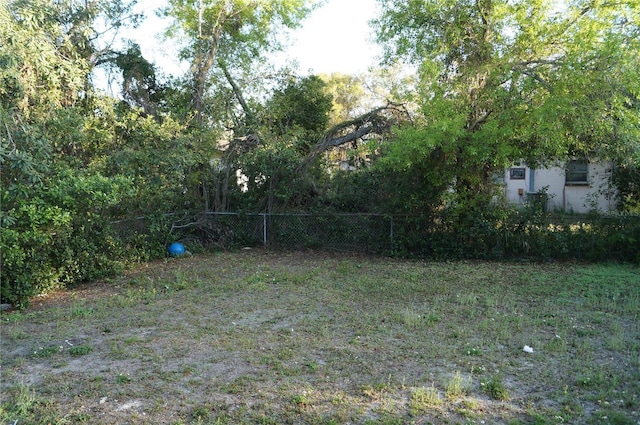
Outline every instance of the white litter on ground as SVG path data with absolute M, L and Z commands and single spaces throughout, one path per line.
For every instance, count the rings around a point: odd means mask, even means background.
M 141 407 L 142 403 L 140 401 L 136 400 L 132 400 L 119 406 L 119 407 L 115 409 L 116 412 L 125 411 L 123 410 L 128 410 Z

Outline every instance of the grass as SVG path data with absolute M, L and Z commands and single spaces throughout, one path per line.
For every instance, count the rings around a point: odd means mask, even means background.
M 145 265 L 107 283 L 99 282 L 35 300 L 33 309 L 2 315 L 0 406 L 0 423 L 209 424 L 332 424 L 481 423 L 504 424 L 607 423 L 632 424 L 640 422 L 640 270 L 626 265 L 599 265 L 461 262 L 435 263 L 315 253 L 272 253 L 256 250 L 168 260 Z M 524 344 L 533 347 L 534 353 L 523 353 Z
M 435 409 L 440 408 L 443 404 L 443 400 L 438 389 L 433 386 L 415 388 L 411 393 L 408 405 L 411 413 L 413 416 L 417 416 L 431 409 Z
M 487 382 L 483 382 L 482 384 L 484 392 L 491 398 L 495 400 L 500 400 L 504 401 L 508 400 L 509 396 L 508 390 L 505 385 L 501 376 L 492 376 Z
M 460 399 L 466 394 L 467 390 L 470 386 L 470 382 L 465 382 L 461 375 L 459 371 L 456 371 L 455 374 L 448 379 L 445 391 L 445 395 L 447 399 L 454 400 Z

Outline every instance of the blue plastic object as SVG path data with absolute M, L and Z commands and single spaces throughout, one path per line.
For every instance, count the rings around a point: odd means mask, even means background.
M 169 255 L 173 257 L 177 257 L 183 255 L 185 252 L 185 248 L 181 243 L 175 242 L 168 247 L 168 251 Z

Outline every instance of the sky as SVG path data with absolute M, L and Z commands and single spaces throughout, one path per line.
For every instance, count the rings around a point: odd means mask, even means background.
M 367 22 L 376 16 L 377 5 L 375 0 L 327 0 L 324 4 L 313 12 L 303 23 L 301 28 L 290 33 L 290 47 L 283 53 L 275 56 L 275 60 L 285 63 L 297 60 L 301 74 L 314 73 L 331 73 L 338 72 L 348 74 L 360 73 L 377 64 L 377 57 L 382 50 L 372 42 L 373 34 Z M 137 41 L 145 57 L 154 63 L 166 74 L 178 75 L 187 71 L 187 65 L 179 62 L 177 58 L 177 49 L 171 43 L 161 40 L 160 35 L 166 26 L 165 22 L 155 16 L 154 11 L 159 3 L 155 0 L 141 0 L 137 10 L 144 11 L 146 18 L 142 26 L 126 35 Z
M 287 55 L 299 62 L 301 72 L 306 73 L 309 69 L 316 73 L 326 73 L 339 72 L 347 74 L 352 74 L 366 71 L 369 67 L 377 64 L 377 57 L 381 52 L 380 48 L 372 41 L 373 33 L 370 29 L 368 22 L 375 17 L 377 8 L 375 0 L 330 0 L 318 9 L 303 23 L 303 27 L 292 34 L 293 45 L 287 50 Z

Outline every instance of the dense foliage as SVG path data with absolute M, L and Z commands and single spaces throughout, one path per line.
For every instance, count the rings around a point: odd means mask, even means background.
M 505 234 L 544 234 L 547 228 L 529 216 L 523 226 L 521 212 L 500 206 L 491 177 L 521 158 L 533 165 L 578 156 L 614 159 L 619 165 L 615 176 L 622 209 L 638 211 L 640 87 L 640 5 L 634 0 L 616 3 L 571 1 L 562 11 L 541 0 L 433 0 L 406 3 L 380 0 L 381 15 L 372 25 L 386 50 L 385 69 L 363 76 L 297 76 L 293 69 L 274 69 L 268 55 L 281 47 L 279 35 L 285 30 L 297 27 L 317 4 L 310 0 L 266 1 L 244 0 L 170 0 L 162 12 L 173 24 L 165 36 L 180 45 L 180 57 L 191 66 L 186 75 L 168 78 L 144 57 L 139 46 L 118 36 L 118 30 L 137 24 L 143 17 L 133 12 L 135 3 L 116 0 L 81 1 L 11 0 L 0 5 L 0 114 L 2 299 L 23 306 L 33 294 L 118 272 L 129 261 L 147 260 L 164 254 L 164 246 L 176 228 L 198 229 L 211 237 L 222 233 L 182 219 L 198 214 L 232 211 L 400 214 L 416 218 L 398 234 L 396 252 L 435 256 L 488 257 L 487 252 L 502 253 L 498 239 Z M 96 87 L 96 69 L 110 73 L 120 84 L 118 99 L 106 95 Z M 636 249 L 640 239 L 632 228 L 603 239 L 621 238 Z M 398 62 L 410 61 L 416 74 L 399 72 Z M 323 227 L 341 232 L 338 221 L 325 220 Z M 552 251 L 527 241 L 530 250 Z M 551 240 L 562 232 L 545 235 Z
M 438 150 L 443 152 L 445 166 L 434 170 L 434 178 L 445 172 L 460 196 L 490 191 L 492 174 L 522 159 L 534 167 L 559 158 L 578 157 L 621 160 L 636 156 L 640 146 L 638 70 L 640 66 L 639 46 L 640 4 L 635 0 L 619 2 L 575 1 L 562 6 L 554 2 L 534 0 L 521 1 L 485 0 L 399 2 L 380 0 L 382 15 L 376 23 L 378 38 L 385 45 L 387 61 L 408 60 L 418 66 L 420 95 L 417 100 L 421 122 L 398 135 L 398 141 L 391 146 L 387 160 L 397 168 L 406 167 Z

